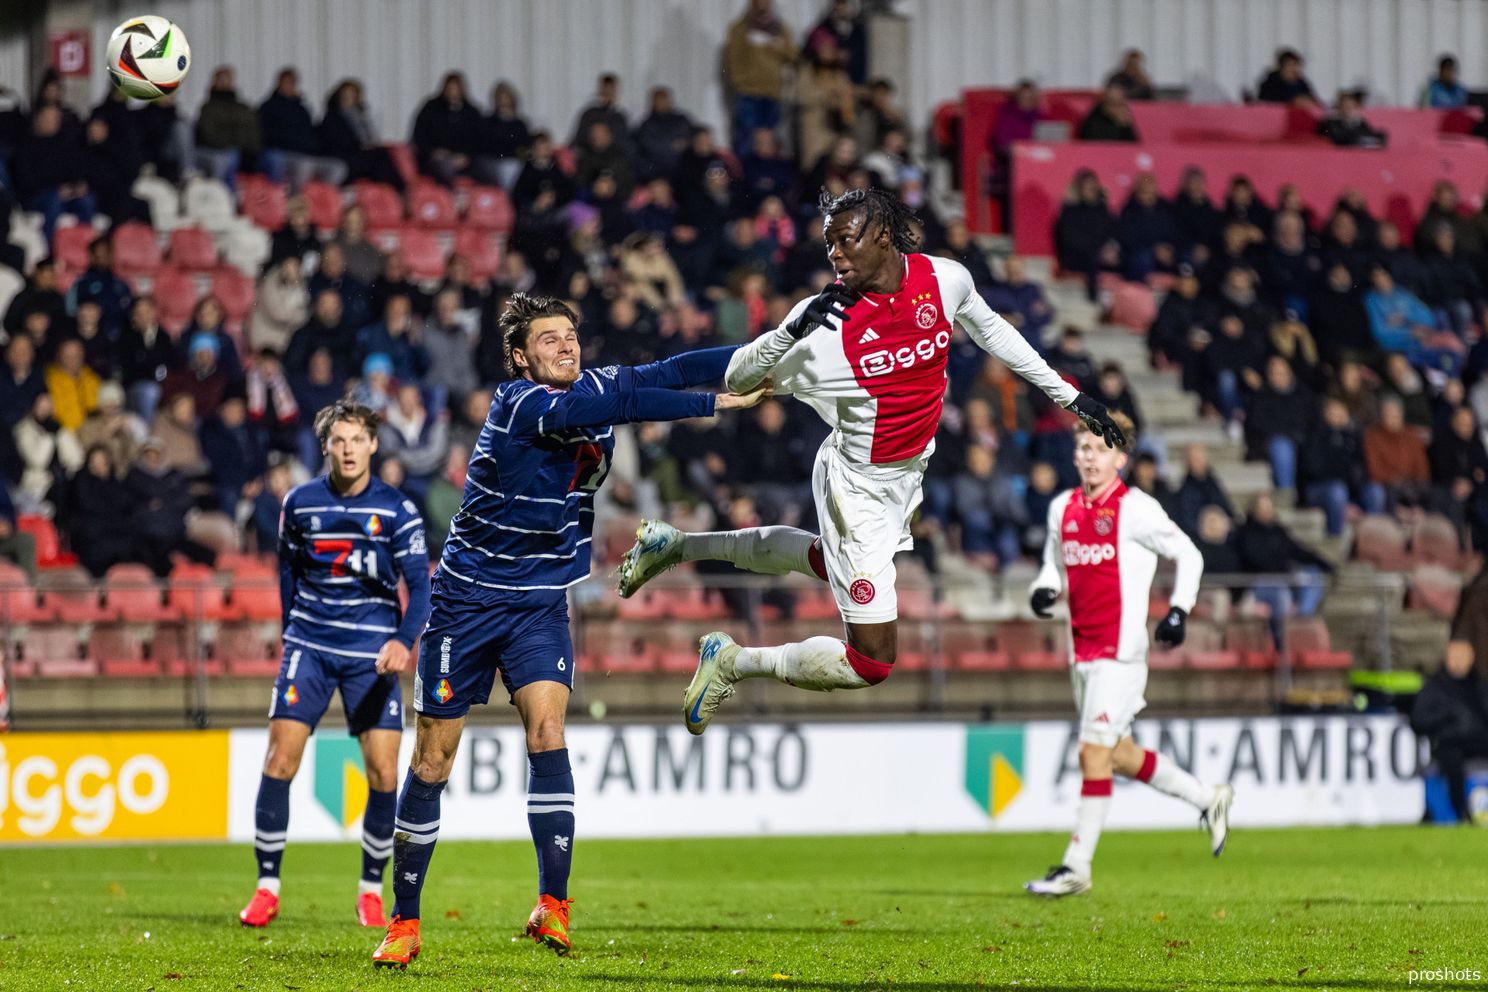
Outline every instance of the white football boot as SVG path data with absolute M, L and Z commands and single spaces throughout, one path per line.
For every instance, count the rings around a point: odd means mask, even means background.
M 688 731 L 694 735 L 702 734 L 723 701 L 733 695 L 735 678 L 734 660 L 741 649 L 726 633 L 712 632 L 700 638 L 699 663 L 694 676 L 684 694 L 683 714 Z
M 621 598 L 630 598 L 644 583 L 679 563 L 682 547 L 682 535 L 676 528 L 662 521 L 646 520 L 638 528 L 635 543 L 625 554 L 618 570 L 617 588 Z
M 1059 897 L 1086 893 L 1092 889 L 1092 881 L 1090 877 L 1077 874 L 1074 870 L 1064 865 L 1059 865 L 1052 868 L 1044 878 L 1026 882 L 1024 888 L 1032 894 L 1047 897 Z
M 1234 792 L 1233 787 L 1227 783 L 1215 787 L 1214 794 L 1210 804 L 1200 817 L 1200 829 L 1207 827 L 1211 838 L 1211 849 L 1214 857 L 1221 855 L 1225 847 L 1229 826 L 1229 811 L 1233 802 Z

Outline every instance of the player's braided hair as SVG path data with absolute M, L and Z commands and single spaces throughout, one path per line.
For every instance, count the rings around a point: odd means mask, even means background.
M 903 202 L 890 192 L 870 187 L 850 189 L 836 198 L 823 188 L 817 206 L 824 217 L 860 209 L 865 211 L 864 233 L 876 225 L 889 232 L 892 246 L 901 253 L 914 253 L 918 248 L 921 238 L 918 228 L 922 222 Z
M 581 322 L 579 315 L 565 302 L 555 297 L 531 296 L 517 292 L 508 299 L 506 309 L 499 318 L 498 325 L 501 329 L 505 370 L 512 379 L 521 378 L 521 371 L 514 363 L 513 348 L 526 350 L 532 321 L 545 317 L 567 317 L 576 330 Z
M 327 443 L 332 426 L 338 422 L 348 422 L 358 424 L 365 428 L 371 437 L 376 438 L 380 424 L 380 417 L 374 410 L 347 398 L 343 398 L 330 405 L 323 408 L 315 415 L 314 426 L 315 434 L 322 448 Z

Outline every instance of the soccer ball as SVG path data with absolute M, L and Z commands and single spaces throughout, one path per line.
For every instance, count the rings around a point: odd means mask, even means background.
M 178 25 L 165 18 L 152 14 L 129 19 L 117 27 L 110 37 L 106 52 L 108 72 L 113 84 L 129 97 L 147 101 L 153 101 L 176 90 L 189 69 L 191 58 L 189 43 Z

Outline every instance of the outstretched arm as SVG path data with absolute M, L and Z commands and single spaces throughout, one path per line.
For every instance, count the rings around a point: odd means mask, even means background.
M 840 329 L 847 318 L 847 308 L 853 301 L 854 295 L 844 286 L 834 282 L 816 296 L 797 302 L 780 326 L 738 349 L 730 361 L 725 378 L 725 386 L 732 392 L 742 394 L 751 393 L 761 388 L 772 371 L 800 339 L 819 327 Z
M 682 389 L 715 384 L 722 380 L 734 354 L 740 349 L 736 345 L 696 350 L 646 365 L 634 366 L 630 370 L 635 385 L 640 388 Z M 610 370 L 599 370 L 596 375 L 605 375 Z
M 970 284 L 969 274 L 965 278 L 968 284 L 963 303 L 954 316 L 977 345 L 1003 362 L 1014 372 L 1040 389 L 1060 406 L 1069 407 L 1080 393 L 1058 375 L 1011 324 L 991 309 Z

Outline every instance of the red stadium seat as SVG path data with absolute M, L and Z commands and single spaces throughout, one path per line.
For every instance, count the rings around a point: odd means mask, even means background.
M 88 247 L 92 241 L 98 237 L 98 232 L 88 225 L 76 225 L 67 227 L 57 227 L 53 237 L 53 253 L 64 270 L 74 273 L 82 272 L 88 265 Z
M 37 586 L 41 591 L 43 607 L 52 609 L 61 622 L 71 624 L 99 623 L 110 619 L 110 614 L 101 607 L 100 592 L 89 575 L 80 568 L 73 567 L 44 571 L 38 578 Z
M 1406 548 L 1406 536 L 1404 531 L 1393 518 L 1383 515 L 1366 515 L 1358 520 L 1355 526 L 1355 557 L 1385 571 L 1407 571 L 1412 563 Z
M 668 674 L 690 674 L 696 670 L 699 664 L 697 651 L 674 645 L 669 645 L 659 650 L 659 671 Z
M 1412 539 L 1411 550 L 1413 557 L 1418 564 L 1436 565 L 1449 570 L 1456 570 L 1462 567 L 1466 558 L 1462 545 L 1461 538 L 1455 525 L 1442 514 L 1431 513 L 1426 515 L 1417 526 Z
M 499 271 L 502 259 L 502 247 L 497 237 L 490 232 L 467 226 L 459 229 L 456 234 L 454 244 L 454 253 L 463 256 L 469 264 L 472 279 L 481 285 L 489 282 Z
M 1435 564 L 1421 564 L 1410 574 L 1407 605 L 1414 609 L 1423 609 L 1441 619 L 1449 620 L 1455 616 L 1461 594 L 1462 576 L 1460 572 Z
M 162 327 L 172 334 L 178 334 L 189 324 L 199 297 L 196 280 L 189 274 L 169 265 L 163 267 L 157 272 L 152 293 L 156 300 L 159 320 Z
M 618 603 L 617 615 L 623 619 L 632 620 L 659 620 L 668 614 L 668 596 L 675 591 L 660 587 L 644 588 L 628 599 L 620 599 Z
M 161 267 L 162 259 L 158 240 L 153 228 L 136 221 L 129 221 L 114 228 L 112 235 L 116 268 L 122 276 L 152 275 Z
M 137 564 L 122 564 L 111 567 L 104 577 L 104 609 L 111 618 L 127 623 L 150 624 L 170 619 L 176 614 L 166 604 L 164 591 L 148 568 Z
M 409 217 L 414 226 L 425 229 L 444 231 L 453 231 L 459 223 L 453 198 L 448 190 L 442 186 L 426 182 L 421 182 L 411 187 L 408 192 Z
M 74 566 L 77 562 L 76 556 L 60 550 L 60 539 L 54 523 L 48 518 L 32 514 L 22 514 L 17 519 L 17 529 L 32 535 L 36 542 L 38 566 L 43 569 Z
M 253 278 L 233 269 L 218 269 L 212 276 L 212 293 L 219 298 L 229 323 L 241 324 L 251 313 L 255 296 L 255 286 Z
M 28 663 L 38 677 L 51 678 L 91 677 L 99 674 L 96 660 L 85 656 L 79 628 L 70 624 L 47 624 L 31 627 L 17 646 L 18 655 Z
M 432 231 L 416 228 L 403 228 L 400 239 L 401 247 L 413 278 L 417 280 L 434 280 L 443 276 L 445 269 L 445 249 L 440 240 Z
M 412 149 L 407 143 L 388 143 L 383 146 L 406 185 L 412 186 L 423 178 L 419 175 L 416 157 Z
M 392 187 L 385 184 L 369 182 L 359 182 L 353 185 L 354 201 L 363 207 L 367 215 L 367 226 L 374 229 L 400 227 L 403 223 L 403 202 Z
M 476 186 L 471 189 L 465 212 L 465 220 L 467 225 L 480 229 L 508 233 L 514 226 L 515 212 L 508 195 L 503 188 L 492 186 Z
M 1348 670 L 1352 665 L 1352 655 L 1346 651 L 1336 651 L 1332 649 L 1328 628 L 1323 620 L 1317 617 L 1289 619 L 1284 630 L 1287 650 L 1295 667 L 1313 669 Z
M 1229 622 L 1225 628 L 1224 645 L 1226 650 L 1238 655 L 1244 667 L 1251 669 L 1269 670 L 1275 667 L 1277 652 L 1267 625 L 1264 621 L 1255 619 L 1237 619 Z
M 1114 289 L 1108 319 L 1110 323 L 1138 331 L 1145 332 L 1155 319 L 1157 306 L 1153 290 L 1141 283 L 1129 282 L 1122 282 Z
M 223 624 L 212 647 L 212 659 L 224 666 L 227 673 L 235 677 L 272 678 L 279 672 L 281 644 L 278 636 L 277 625 L 258 622 Z
M 55 618 L 54 611 L 42 605 L 39 592 L 32 586 L 26 573 L 9 561 L 0 560 L 0 617 L 9 624 L 22 625 L 48 622 Z
M 190 620 L 215 622 L 236 617 L 238 613 L 227 605 L 226 590 L 217 581 L 211 569 L 202 565 L 186 565 L 173 570 L 167 597 L 168 608 L 174 616 Z
M 161 674 L 161 663 L 149 655 L 148 648 L 151 631 L 132 624 L 104 624 L 94 629 L 87 648 L 88 654 L 98 662 L 101 673 L 108 677 L 133 678 L 151 678 Z
M 998 630 L 998 643 L 1011 659 L 1013 667 L 1020 670 L 1059 670 L 1067 667 L 1067 656 L 1054 650 L 1050 630 L 1052 624 L 1013 619 L 1000 624 Z
M 232 586 L 229 602 L 235 615 L 245 619 L 258 621 L 279 620 L 282 616 L 279 590 L 277 585 L 256 581 L 250 581 Z
M 284 225 L 287 214 L 287 194 L 284 186 L 264 179 L 250 180 L 253 174 L 243 174 L 238 177 L 242 211 L 260 229 L 271 232 L 276 231 Z
M 171 232 L 167 256 L 170 264 L 177 268 L 189 271 L 210 272 L 219 265 L 219 253 L 215 242 L 210 233 L 200 228 L 192 227 L 181 227 Z
M 322 231 L 334 230 L 340 226 L 343 203 L 341 191 L 337 187 L 321 182 L 312 181 L 304 184 L 299 194 L 307 201 L 313 225 Z
M 966 671 L 986 672 L 991 671 L 1006 671 L 1012 667 L 1011 657 L 1005 651 L 976 649 L 949 653 L 947 660 L 950 668 Z

